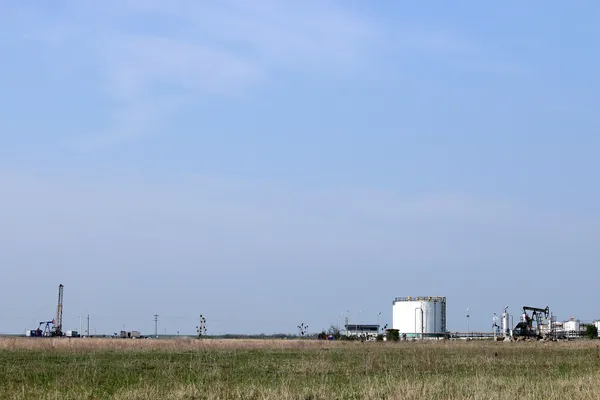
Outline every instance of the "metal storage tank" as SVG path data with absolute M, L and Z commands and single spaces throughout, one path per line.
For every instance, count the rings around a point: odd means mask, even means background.
M 507 308 L 506 306 L 502 315 L 502 332 L 503 336 L 507 337 L 510 336 L 511 327 L 510 320 L 510 315 L 507 310 L 508 310 L 508 305 Z
M 600 320 L 598 320 L 594 322 L 594 324 L 596 327 L 598 331 L 598 337 L 600 337 Z
M 398 297 L 393 300 L 393 329 L 399 330 L 400 334 L 412 338 L 436 338 L 443 337 L 446 332 L 446 298 L 437 296 L 431 297 L 412 297 Z
M 572 316 L 571 319 L 568 321 L 564 323 L 564 330 L 568 332 L 578 332 L 580 329 L 580 321 L 578 320 L 574 320 Z

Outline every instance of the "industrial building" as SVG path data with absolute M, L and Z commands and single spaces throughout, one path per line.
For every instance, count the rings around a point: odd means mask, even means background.
M 508 305 L 500 317 L 494 313 L 491 331 L 473 332 L 469 330 L 469 314 L 467 308 L 467 332 L 449 332 L 447 328 L 447 297 L 437 296 L 395 297 L 392 303 L 392 326 L 390 330 L 385 323 L 384 331 L 395 340 L 399 338 L 411 340 L 434 339 L 477 339 L 520 340 L 527 339 L 566 340 L 584 338 L 590 326 L 596 326 L 600 338 L 600 320 L 584 322 L 571 316 L 567 321 L 560 321 L 550 311 L 549 307 L 539 307 L 523 306 L 521 316 L 513 319 L 513 315 L 508 312 Z M 64 287 L 61 283 L 58 287 L 58 299 L 56 307 L 56 315 L 55 319 L 41 321 L 36 329 L 29 329 L 24 332 L 26 337 L 81 337 L 81 317 L 80 321 L 80 331 L 72 330 L 63 331 L 63 295 Z M 346 312 L 345 335 L 366 340 L 376 340 L 381 332 L 379 322 L 380 311 L 377 317 L 377 324 L 348 324 L 348 312 Z M 138 330 L 127 331 L 123 330 L 119 333 L 114 333 L 113 338 L 145 338 Z M 156 337 L 158 315 L 154 315 Z M 200 333 L 205 320 L 201 315 Z M 88 335 L 89 333 L 89 314 L 88 316 Z
M 435 296 L 423 297 L 410 297 L 396 297 L 393 302 L 393 329 L 398 330 L 401 336 L 407 338 L 430 339 L 438 339 L 447 337 L 446 320 L 446 297 Z
M 140 331 L 126 331 L 122 330 L 118 336 L 117 336 L 116 332 L 114 336 L 116 337 L 125 338 L 133 338 L 133 339 L 137 338 L 141 338 L 141 334 Z
M 575 339 L 584 337 L 586 333 L 587 325 L 594 325 L 599 331 L 598 335 L 600 338 L 600 321 L 595 321 L 590 324 L 589 323 L 585 323 L 571 316 L 569 320 L 561 322 L 559 321 L 553 321 L 551 326 L 548 328 L 550 334 L 554 337 L 562 339 Z
M 572 317 L 568 321 L 560 322 L 550 311 L 549 307 L 536 307 L 524 306 L 522 315 L 515 321 L 506 306 L 500 320 L 495 313 L 491 332 L 460 332 L 450 333 L 447 329 L 447 306 L 446 297 L 436 296 L 421 296 L 409 297 L 396 297 L 393 302 L 392 315 L 392 329 L 398 332 L 402 339 L 442 339 L 446 338 L 469 339 L 503 338 L 507 340 L 524 339 L 575 339 L 584 337 L 588 324 Z M 600 319 L 591 323 L 598 328 L 600 338 Z
M 350 336 L 360 338 L 367 340 L 376 340 L 379 333 L 379 325 L 365 324 L 367 325 L 359 324 L 346 324 L 345 327 L 346 336 Z

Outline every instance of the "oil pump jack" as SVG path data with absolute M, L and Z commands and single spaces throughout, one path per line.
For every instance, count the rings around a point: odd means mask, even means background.
M 524 306 L 523 309 L 523 316 L 521 322 L 519 322 L 513 331 L 514 337 L 532 338 L 542 339 L 543 335 L 542 328 L 545 322 L 550 316 L 549 307 L 543 308 Z M 531 311 L 532 313 L 531 317 L 527 316 L 527 311 Z M 532 325 L 535 321 L 535 326 Z

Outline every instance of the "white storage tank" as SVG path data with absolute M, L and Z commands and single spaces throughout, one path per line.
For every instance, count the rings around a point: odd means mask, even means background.
M 503 336 L 507 337 L 510 336 L 511 327 L 510 320 L 510 315 L 507 310 L 508 310 L 508 307 L 505 307 L 505 309 L 502 315 L 502 332 Z
M 412 297 L 397 297 L 393 302 L 393 328 L 398 330 L 401 336 L 405 334 L 407 338 L 436 338 L 443 337 L 446 332 L 446 298 L 437 296 L 433 297 Z
M 573 316 L 572 318 L 571 316 L 570 320 L 565 322 L 563 326 L 564 327 L 564 331 L 569 332 L 579 332 L 580 330 L 580 321 L 578 320 L 574 320 Z
M 600 337 L 600 320 L 598 320 L 594 322 L 594 324 L 598 331 L 598 337 Z

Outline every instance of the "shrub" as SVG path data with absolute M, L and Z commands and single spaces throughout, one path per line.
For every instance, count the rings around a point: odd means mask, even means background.
M 387 340 L 390 341 L 398 341 L 400 337 L 400 333 L 399 330 L 395 329 L 389 329 L 385 332 L 387 332 Z
M 590 339 L 597 339 L 598 337 L 598 328 L 594 325 L 588 325 L 586 329 L 586 337 Z

